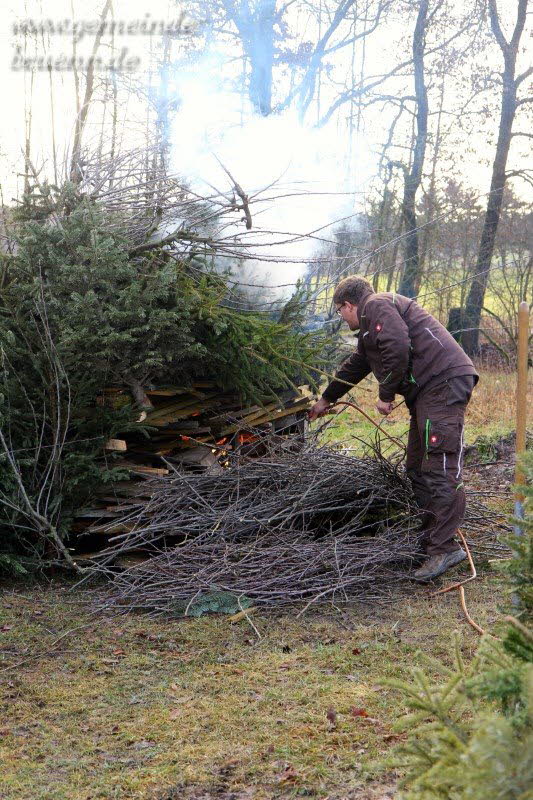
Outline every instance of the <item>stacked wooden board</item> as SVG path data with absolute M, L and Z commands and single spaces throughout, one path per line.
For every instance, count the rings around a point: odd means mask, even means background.
M 224 470 L 230 452 L 248 456 L 261 455 L 261 437 L 265 435 L 293 438 L 303 436 L 307 411 L 312 402 L 311 394 L 304 388 L 280 392 L 277 398 L 265 397 L 250 405 L 243 405 L 236 394 L 222 390 L 208 382 L 198 382 L 190 387 L 160 387 L 146 390 L 147 403 L 138 420 L 139 430 L 133 430 L 105 443 L 107 456 L 114 467 L 122 467 L 130 478 L 113 484 L 101 491 L 88 508 L 80 509 L 73 525 L 76 552 L 104 548 L 111 536 L 128 532 L 128 523 L 124 521 L 125 512 L 132 511 L 149 498 L 151 491 L 146 479 L 163 479 L 175 468 L 218 471 Z M 97 400 L 97 404 L 115 408 L 133 401 L 126 387 L 107 387 Z

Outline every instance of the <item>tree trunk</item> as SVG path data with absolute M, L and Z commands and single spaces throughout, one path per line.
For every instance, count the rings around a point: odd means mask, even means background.
M 236 26 L 240 36 L 246 56 L 250 63 L 249 98 L 256 112 L 268 117 L 272 110 L 272 75 L 274 59 L 274 25 L 276 21 L 276 0 L 260 0 L 254 6 L 248 1 L 239 3 L 238 7 L 234 0 L 224 0 L 224 5 L 228 16 Z
M 110 150 L 110 160 L 113 165 L 115 161 L 117 136 L 118 112 L 118 98 L 117 75 L 116 70 L 112 70 L 111 76 L 112 94 L 112 124 Z M 111 50 L 113 59 L 115 59 L 115 39 L 114 28 L 113 28 L 111 40 Z M 110 177 L 109 188 L 112 189 L 114 180 L 114 174 L 112 173 Z M 111 7 L 112 18 L 114 22 L 114 12 L 113 7 Z M 147 103 L 147 107 L 149 110 L 149 103 Z
M 55 130 L 55 110 L 53 84 L 52 67 L 49 63 L 47 68 L 49 81 L 49 93 L 50 103 L 51 125 L 52 151 L 52 159 L 54 175 L 54 182 L 57 187 L 58 183 L 58 176 L 57 153 Z M 41 38 L 43 51 L 43 55 L 46 51 L 47 47 L 44 35 L 44 31 L 41 31 Z M 48 48 L 50 45 L 50 37 L 48 37 Z
M 444 105 L 446 78 L 446 54 L 444 50 L 441 65 L 441 84 L 439 98 L 439 105 L 437 113 L 437 120 L 433 147 L 431 173 L 426 200 L 426 221 L 434 219 L 438 214 L 438 204 L 436 186 L 436 180 L 437 166 L 440 162 L 440 149 L 442 137 L 441 128 Z M 433 246 L 436 232 L 435 226 L 430 224 L 425 227 L 422 233 L 419 250 L 419 258 L 421 267 L 418 272 L 415 288 L 415 296 L 419 294 L 424 271 L 429 275 L 432 270 L 431 266 Z
M 32 117 L 33 99 L 33 93 L 35 72 L 32 67 L 29 77 L 29 90 L 25 74 L 24 79 L 24 180 L 24 184 L 23 193 L 27 198 L 31 192 L 30 178 L 31 166 L 31 151 L 32 129 L 33 115 Z M 28 44 L 28 35 L 26 31 L 24 34 L 24 56 L 26 59 Z M 36 53 L 37 45 L 35 41 L 34 45 Z
M 274 54 L 274 24 L 275 0 L 265 0 L 259 4 L 258 14 L 251 32 L 249 58 L 250 56 L 251 69 L 249 89 L 249 96 L 255 110 L 263 116 L 268 116 L 272 110 L 272 74 Z
M 428 0 L 421 0 L 413 40 L 413 57 L 416 100 L 417 104 L 416 121 L 416 134 L 411 169 L 405 176 L 405 182 L 402 212 L 407 233 L 405 251 L 405 265 L 398 292 L 408 297 L 414 297 L 420 269 L 416 211 L 416 194 L 421 182 L 427 138 L 428 104 L 427 91 L 424 79 L 424 61 L 425 35 L 428 7 Z
M 107 0 L 102 12 L 100 20 L 100 25 L 96 35 L 91 55 L 88 62 L 84 99 L 76 119 L 72 152 L 70 171 L 70 180 L 75 184 L 80 184 L 82 177 L 80 160 L 81 154 L 81 144 L 90 105 L 94 88 L 94 63 L 103 33 L 105 20 L 111 6 L 111 0 Z
M 488 0 L 491 26 L 495 38 L 502 52 L 504 60 L 504 71 L 502 75 L 502 97 L 498 137 L 488 200 L 475 269 L 466 302 L 462 321 L 463 333 L 461 339 L 462 346 L 470 356 L 478 355 L 479 349 L 479 326 L 501 212 L 502 202 L 506 179 L 506 168 L 512 133 L 512 128 L 517 106 L 517 87 L 525 75 L 515 78 L 516 60 L 520 38 L 525 24 L 527 0 L 518 0 L 518 8 L 516 25 L 510 43 L 506 40 L 501 29 L 495 0 Z
M 165 174 L 167 173 L 170 147 L 170 140 L 169 133 L 170 129 L 169 108 L 170 100 L 169 87 L 171 55 L 171 39 L 167 32 L 163 39 L 163 52 L 162 59 L 159 70 L 159 84 L 157 100 L 157 114 L 156 119 L 157 141 L 157 146 L 160 170 Z

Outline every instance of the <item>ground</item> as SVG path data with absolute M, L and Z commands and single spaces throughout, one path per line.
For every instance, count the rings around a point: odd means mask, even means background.
M 364 380 L 357 388 L 341 399 L 333 417 L 328 416 L 321 419 L 321 424 L 327 421 L 327 426 L 323 436 L 326 441 L 360 449 L 361 444 L 360 440 L 367 441 L 372 440 L 376 427 L 355 409 L 341 405 L 344 400 L 352 400 L 368 415 L 381 424 L 383 444 L 387 443 L 386 436 L 401 437 L 406 434 L 409 426 L 409 413 L 401 397 L 397 397 L 395 410 L 387 417 L 379 417 L 375 410 L 377 387 L 375 379 L 371 377 Z M 482 444 L 488 451 L 491 440 L 497 440 L 515 430 L 515 406 L 516 374 L 509 371 L 482 371 L 480 381 L 473 394 L 471 402 L 468 406 L 465 421 L 467 442 L 471 444 L 481 438 Z M 533 408 L 533 392 L 530 384 L 528 399 L 528 407 Z M 491 454 L 485 451 L 481 453 L 482 459 Z
M 268 800 L 304 797 L 333 800 L 385 800 L 396 797 L 398 774 L 386 761 L 403 737 L 394 727 L 405 708 L 400 694 L 382 683 L 389 677 L 408 677 L 410 668 L 422 664 L 424 652 L 450 663 L 454 631 L 461 631 L 463 655 L 469 660 L 480 637 L 466 622 L 455 592 L 432 597 L 433 587 L 408 586 L 404 595 L 385 607 L 322 607 L 297 618 L 297 609 L 258 615 L 232 623 L 226 615 L 158 622 L 142 616 L 111 617 L 91 611 L 92 591 L 75 589 L 63 577 L 51 576 L 47 582 L 3 585 L 0 615 L 0 758 L 2 763 L 1 800 L 91 800 L 111 798 L 153 800 Z M 509 401 L 512 377 L 494 375 L 480 385 L 469 412 L 469 444 L 478 437 L 478 448 L 471 451 L 470 484 L 509 489 L 513 474 L 509 444 L 496 448 L 496 439 L 513 427 Z M 479 580 L 467 586 L 468 609 L 474 620 L 489 631 L 496 627 L 505 598 L 495 564 L 482 564 Z M 330 440 L 340 442 L 353 432 L 355 411 L 343 412 L 345 429 L 329 431 Z M 386 431 L 406 429 L 403 409 Z M 371 412 L 371 398 L 362 392 L 365 408 Z M 357 434 L 367 436 L 371 426 L 364 424 Z M 462 564 L 453 575 L 467 574 Z
M 63 581 L 55 580 L 48 585 L 4 590 L 0 628 L 2 705 L 1 722 L 2 800 L 92 800 L 96 798 L 225 798 L 261 800 L 304 796 L 331 800 L 394 797 L 395 775 L 380 763 L 400 739 L 393 726 L 404 707 L 396 691 L 380 685 L 383 678 L 407 676 L 411 667 L 421 663 L 419 649 L 450 662 L 453 631 L 462 630 L 464 657 L 469 658 L 477 644 L 477 633 L 466 625 L 455 593 L 433 598 L 427 588 L 413 588 L 411 595 L 392 607 L 365 609 L 324 609 L 297 620 L 294 612 L 253 616 L 258 635 L 246 620 L 233 624 L 223 616 L 160 623 L 138 616 L 114 618 L 90 615 L 90 593 L 72 593 Z M 496 578 L 488 574 L 468 590 L 469 612 L 478 623 L 490 629 L 496 622 L 498 603 L 502 601 Z

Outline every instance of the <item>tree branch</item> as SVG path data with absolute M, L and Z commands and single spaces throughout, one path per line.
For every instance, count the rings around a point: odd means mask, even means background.
M 210 245 L 214 243 L 210 237 L 198 236 L 187 231 L 178 229 L 162 239 L 156 241 L 144 243 L 136 246 L 128 251 L 128 257 L 130 258 L 159 247 L 161 247 L 179 240 Z
M 493 33 L 503 53 L 506 54 L 509 48 L 509 44 L 506 40 L 500 25 L 496 0 L 488 0 L 490 21 Z
M 533 73 L 533 66 L 532 66 L 516 77 L 515 82 L 517 86 L 519 85 Z

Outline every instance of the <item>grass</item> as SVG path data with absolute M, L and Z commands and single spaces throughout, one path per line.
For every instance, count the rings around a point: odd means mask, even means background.
M 252 616 L 260 638 L 245 619 L 232 625 L 225 615 L 163 622 L 132 615 L 118 619 L 90 613 L 91 592 L 71 591 L 63 579 L 44 585 L 21 583 L 3 588 L 0 609 L 0 720 L 1 800 L 175 800 L 179 799 L 262 800 L 299 797 L 359 800 L 394 797 L 396 777 L 380 765 L 402 737 L 393 727 L 405 709 L 400 695 L 379 684 L 386 677 L 407 677 L 411 668 L 422 664 L 421 651 L 451 663 L 453 630 L 463 630 L 463 657 L 470 659 L 480 639 L 466 623 L 455 593 L 431 598 L 429 589 L 413 586 L 387 608 L 320 608 L 297 620 L 295 612 Z M 468 411 L 467 439 L 508 433 L 514 424 L 509 399 L 514 389 L 512 374 L 483 375 Z M 475 621 L 491 631 L 497 621 L 502 587 L 495 575 L 487 572 L 467 588 L 468 608 Z M 330 440 L 349 445 L 352 435 L 368 438 L 374 428 L 351 409 L 343 412 L 324 436 Z M 355 391 L 356 401 L 374 418 L 375 387 L 368 381 Z M 406 430 L 408 419 L 404 406 L 383 427 L 395 436 Z
M 226 616 L 166 622 L 131 616 L 115 619 L 91 616 L 88 595 L 71 594 L 62 582 L 53 582 L 45 591 L 39 586 L 4 590 L 0 626 L 2 707 L 1 740 L 2 781 L 0 795 L 5 800 L 93 800 L 97 798 L 164 798 L 188 796 L 184 787 L 203 787 L 218 797 L 223 790 L 258 799 L 299 797 L 369 797 L 380 759 L 402 738 L 392 728 L 404 707 L 393 690 L 380 687 L 381 678 L 407 676 L 410 668 L 420 663 L 419 649 L 449 662 L 453 629 L 464 628 L 463 655 L 469 659 L 479 639 L 466 625 L 454 594 L 431 598 L 427 589 L 416 588 L 396 606 L 386 609 L 325 609 L 296 620 L 295 613 L 253 616 L 260 640 L 246 619 L 232 625 Z M 475 620 L 490 628 L 497 618 L 498 584 L 493 576 L 469 589 L 469 609 Z M 394 776 L 379 777 L 380 787 Z M 73 632 L 56 643 L 63 632 Z
M 515 430 L 514 399 L 516 388 L 516 374 L 512 372 L 498 371 L 482 371 L 480 377 L 480 381 L 467 408 L 465 423 L 465 438 L 467 444 L 472 444 L 478 437 L 495 438 L 506 435 Z M 366 379 L 341 400 L 350 400 L 354 402 L 378 423 L 385 434 L 405 440 L 409 425 L 409 412 L 402 402 L 390 416 L 382 418 L 374 407 L 377 397 L 377 381 L 372 377 Z M 349 407 L 345 407 L 329 424 L 322 437 L 325 442 L 362 449 L 362 442 L 374 441 L 376 428 L 357 411 Z M 528 408 L 533 408 L 533 391 L 529 386 Z M 323 418 L 314 424 L 316 428 L 323 424 Z M 401 397 L 397 397 L 396 403 L 401 403 Z M 381 436 L 385 442 L 386 437 Z

